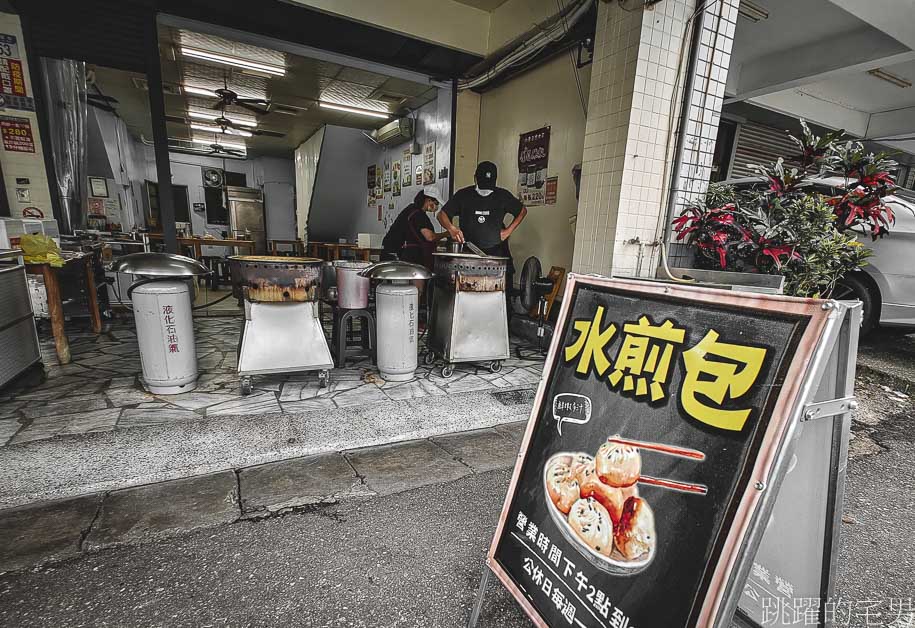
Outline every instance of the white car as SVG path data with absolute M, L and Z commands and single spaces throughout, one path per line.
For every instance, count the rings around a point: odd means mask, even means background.
M 847 274 L 839 283 L 831 296 L 837 299 L 859 299 L 863 304 L 862 333 L 866 334 L 878 325 L 890 327 L 915 327 L 915 201 L 915 196 L 904 199 L 905 191 L 901 191 L 884 199 L 895 215 L 895 223 L 891 224 L 887 235 L 875 241 L 861 229 L 858 239 L 874 253 L 868 258 L 866 266 L 860 271 Z M 845 179 L 840 177 L 810 178 L 801 185 L 810 187 L 826 195 L 835 196 L 845 184 Z M 765 181 L 756 176 L 725 181 L 724 185 L 731 185 L 739 189 L 765 185 Z

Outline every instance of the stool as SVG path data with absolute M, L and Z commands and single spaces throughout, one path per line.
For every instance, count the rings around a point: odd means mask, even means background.
M 375 320 L 373 315 L 368 309 L 346 309 L 334 306 L 333 311 L 332 341 L 331 346 L 334 355 L 336 368 L 344 367 L 347 357 L 370 357 L 374 364 L 376 347 L 375 330 Z M 361 321 L 358 344 L 350 344 L 349 339 L 350 335 L 355 333 L 353 322 L 357 320 Z
M 231 273 L 228 260 L 221 256 L 201 256 L 200 261 L 212 272 L 204 278 L 210 290 L 217 290 L 221 284 L 227 285 L 231 285 Z

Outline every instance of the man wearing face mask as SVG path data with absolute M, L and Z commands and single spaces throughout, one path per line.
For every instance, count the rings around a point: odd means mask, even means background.
M 475 174 L 476 185 L 463 188 L 457 191 L 438 214 L 438 220 L 456 242 L 468 241 L 476 245 L 487 254 L 508 257 L 509 261 L 507 278 L 508 286 L 513 286 L 514 269 L 508 243 L 509 238 L 526 216 L 527 210 L 520 201 L 508 190 L 496 186 L 497 168 L 493 162 L 483 161 L 478 164 Z M 514 218 L 507 227 L 504 223 L 506 213 Z M 453 222 L 456 215 L 460 226 L 455 226 Z

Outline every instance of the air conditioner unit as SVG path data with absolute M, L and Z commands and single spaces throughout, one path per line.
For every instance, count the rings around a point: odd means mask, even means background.
M 202 178 L 204 187 L 217 188 L 223 188 L 225 179 L 223 170 L 218 168 L 202 167 Z
M 390 123 L 373 132 L 371 137 L 378 143 L 387 146 L 399 144 L 411 139 L 414 131 L 413 126 L 413 120 L 410 118 L 401 118 Z

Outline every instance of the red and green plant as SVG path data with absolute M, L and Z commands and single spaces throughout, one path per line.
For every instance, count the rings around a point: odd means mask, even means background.
M 678 241 L 696 247 L 696 265 L 700 268 L 785 275 L 785 293 L 797 296 L 827 296 L 842 276 L 865 265 L 870 252 L 857 239 L 856 234 L 868 231 L 874 240 L 887 234 L 894 219 L 891 209 L 883 199 L 897 187 L 890 172 L 897 164 L 884 154 L 866 152 L 861 142 L 841 139 L 842 131 L 817 137 L 803 121 L 801 138 L 791 136 L 802 151 L 789 167 L 782 157 L 769 166 L 753 166 L 760 177 L 759 183 L 743 189 L 717 184 L 711 185 L 702 202 L 689 205 L 673 222 Z M 841 177 L 842 185 L 830 187 L 830 194 L 823 194 L 811 180 L 825 177 Z

